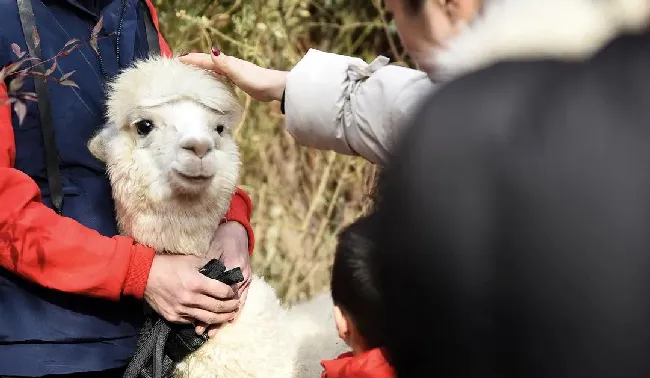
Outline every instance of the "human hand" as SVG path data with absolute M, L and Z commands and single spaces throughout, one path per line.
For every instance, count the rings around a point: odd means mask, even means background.
M 210 260 L 193 256 L 169 255 L 156 255 L 153 261 L 144 294 L 144 298 L 155 311 L 168 321 L 175 323 L 192 323 L 196 320 L 206 324 L 219 324 L 232 320 L 239 305 L 235 290 L 229 286 L 204 276 L 198 270 Z
M 275 100 L 280 101 L 282 97 L 286 83 L 286 77 L 289 72 L 263 68 L 252 63 L 235 57 L 225 55 L 213 47 L 212 54 L 198 53 L 191 53 L 178 58 L 181 62 L 198 66 L 209 70 L 213 70 L 217 73 L 226 76 L 236 85 L 252 97 L 260 101 L 267 102 Z
M 246 300 L 249 286 L 251 281 L 252 273 L 248 248 L 248 237 L 246 229 L 239 222 L 228 222 L 219 226 L 213 238 L 208 255 L 211 258 L 215 258 L 221 261 L 228 270 L 238 267 L 242 270 L 244 281 L 232 287 L 236 292 L 235 297 L 239 299 L 239 306 L 234 313 L 233 322 L 239 316 Z M 207 327 L 209 337 L 213 337 L 221 325 L 213 323 L 209 328 L 204 324 L 197 325 L 196 330 L 197 334 L 201 335 L 205 332 Z

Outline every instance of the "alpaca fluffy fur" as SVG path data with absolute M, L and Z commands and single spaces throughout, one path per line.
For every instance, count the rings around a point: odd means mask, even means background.
M 239 122 L 240 107 L 232 88 L 217 77 L 203 70 L 183 64 L 174 59 L 157 57 L 138 62 L 118 76 L 109 87 L 107 111 L 109 122 L 88 144 L 93 155 L 105 162 L 112 187 L 120 231 L 141 243 L 151 246 L 159 253 L 191 254 L 201 256 L 207 251 L 212 237 L 230 202 L 238 177 L 240 163 L 237 148 L 228 131 Z M 209 340 L 176 367 L 175 376 L 189 378 L 199 377 L 230 378 L 246 377 L 273 378 L 311 378 L 320 376 L 320 360 L 332 358 L 349 349 L 338 339 L 331 313 L 333 304 L 326 293 L 321 299 L 289 310 L 281 305 L 274 290 L 262 277 L 254 276 L 251 282 L 246 303 L 237 321 L 223 326 L 216 337 Z M 214 159 L 215 175 L 208 189 L 197 193 L 174 190 L 169 166 L 180 164 L 192 154 L 179 147 L 179 141 L 191 132 L 214 137 L 214 149 L 202 159 Z M 148 135 L 139 135 L 134 125 L 141 119 L 151 119 L 156 126 Z M 226 126 L 221 136 L 208 129 L 215 124 Z
M 623 32 L 634 31 L 647 27 L 650 20 L 650 1 L 646 0 L 486 0 L 480 15 L 455 37 L 434 53 L 436 71 L 433 75 L 435 80 L 445 81 L 465 73 L 483 68 L 498 61 L 546 58 L 559 58 L 565 60 L 579 60 L 586 59 L 615 37 Z
M 112 186 L 120 232 L 161 252 L 202 256 L 207 251 L 216 226 L 227 211 L 238 179 L 240 162 L 237 147 L 229 132 L 238 123 L 241 110 L 233 89 L 204 70 L 184 65 L 176 60 L 161 58 L 139 61 L 131 68 L 126 70 L 110 84 L 107 105 L 107 117 L 109 121 L 102 131 L 90 141 L 89 147 L 92 154 L 105 162 Z M 189 158 L 178 144 L 184 133 L 208 133 L 209 123 L 224 125 L 226 129 L 222 136 L 213 131 L 214 150 L 202 160 L 209 160 L 216 169 L 214 178 L 206 193 L 192 196 L 174 192 L 170 179 L 170 167 L 174 164 L 181 166 Z M 142 119 L 151 119 L 156 126 L 147 137 L 140 137 L 135 129 L 134 123 Z

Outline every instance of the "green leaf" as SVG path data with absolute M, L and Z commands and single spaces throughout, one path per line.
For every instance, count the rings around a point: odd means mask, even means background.
M 98 46 L 97 42 L 97 38 L 95 37 L 91 37 L 90 42 L 89 40 L 90 45 L 93 49 L 98 56 L 99 54 Z
M 22 86 L 24 82 L 24 75 L 19 75 L 12 79 L 9 83 L 8 93 L 15 93 L 22 88 Z
M 100 16 L 100 17 L 96 25 L 94 26 L 92 30 L 91 37 L 93 37 L 97 38 L 97 37 L 103 26 L 103 16 Z
M 98 37 L 98 35 L 101 30 L 103 26 L 103 16 L 100 16 L 100 17 L 97 23 L 93 28 L 91 33 L 91 37 L 89 42 L 91 46 L 97 55 L 99 55 L 98 42 L 97 43 Z
M 59 84 L 66 86 L 72 86 L 78 88 L 80 87 L 74 82 L 70 80 L 64 80 L 59 82 Z
M 13 107 L 14 111 L 18 117 L 19 123 L 20 126 L 22 124 L 26 115 L 27 109 L 26 105 L 23 102 L 19 101 L 15 101 Z
M 49 69 L 45 72 L 45 76 L 48 76 L 52 74 L 55 70 L 57 66 L 57 64 L 56 60 L 55 60 L 52 65 L 50 69 Z
M 23 51 L 21 51 L 21 49 L 19 45 L 15 43 L 12 43 L 11 46 L 13 53 L 16 55 L 18 59 L 22 58 L 25 54 L 25 52 Z
M 64 81 L 70 77 L 75 71 L 76 73 L 76 70 L 72 70 L 74 71 L 71 71 L 61 76 L 60 81 Z
M 64 49 L 69 46 L 70 46 L 79 42 L 79 40 L 75 38 L 75 39 L 70 40 L 64 45 L 62 49 Z
M 35 25 L 34 27 L 33 25 L 32 32 L 32 37 L 35 47 L 38 47 L 40 44 L 40 37 L 38 32 Z
M 16 71 L 17 71 L 19 67 L 23 64 L 25 60 L 20 60 L 9 65 L 2 69 L 5 71 L 5 75 L 6 77 L 11 75 L 12 74 Z

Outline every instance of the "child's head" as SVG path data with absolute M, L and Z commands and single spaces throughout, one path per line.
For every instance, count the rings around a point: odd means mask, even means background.
M 340 234 L 332 270 L 331 289 L 334 306 L 334 315 L 336 324 L 340 337 L 357 353 L 384 345 L 382 328 L 380 324 L 382 312 L 381 299 L 375 280 L 372 275 L 370 264 L 373 246 L 372 235 L 374 216 L 361 218 L 343 230 Z

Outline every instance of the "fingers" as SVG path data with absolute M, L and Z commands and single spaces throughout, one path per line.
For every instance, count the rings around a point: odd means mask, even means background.
M 235 299 L 226 300 L 224 301 L 216 300 L 210 297 L 203 295 L 199 295 L 195 298 L 194 303 L 187 307 L 199 308 L 207 311 L 215 313 L 230 313 L 236 311 L 239 307 L 239 300 Z
M 208 330 L 208 337 L 211 338 L 215 337 L 217 335 L 219 328 L 220 327 L 213 327 Z
M 262 68 L 250 62 L 221 53 L 218 55 L 210 55 L 215 72 L 221 73 L 229 78 L 236 83 L 240 83 L 246 74 L 251 74 Z
M 208 296 L 214 298 L 222 299 L 222 300 L 235 298 L 236 294 L 232 287 L 225 284 L 219 281 L 208 278 L 204 276 L 201 276 L 201 279 L 194 291 Z
M 209 338 L 213 338 L 215 336 L 225 323 L 221 323 L 219 324 L 215 324 L 208 326 L 204 324 L 199 325 L 195 327 L 195 330 L 198 335 L 203 335 L 207 330 L 207 335 Z
M 235 74 L 241 70 L 244 61 L 233 57 L 229 57 L 221 53 L 217 56 L 211 54 L 199 53 L 191 53 L 178 58 L 182 63 L 187 64 L 194 65 L 207 70 L 214 70 L 216 73 L 230 77 L 231 75 Z M 241 68 L 238 71 L 237 68 Z
M 188 315 L 197 320 L 203 323 L 210 324 L 218 324 L 228 322 L 234 318 L 234 313 L 221 313 L 217 314 L 197 308 L 188 309 Z
M 179 60 L 183 63 L 193 65 L 200 67 L 204 69 L 210 70 L 215 68 L 215 65 L 210 55 L 203 53 L 192 53 L 179 57 Z
M 197 335 L 202 335 L 205 331 L 207 327 L 208 326 L 203 323 L 199 323 L 199 324 L 195 326 L 195 331 Z M 208 335 L 209 337 L 209 334 Z

